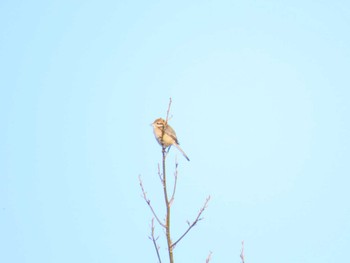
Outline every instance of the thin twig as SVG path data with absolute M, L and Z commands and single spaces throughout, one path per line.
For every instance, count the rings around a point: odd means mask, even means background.
M 245 261 L 244 256 L 244 239 L 242 242 L 242 245 L 240 257 L 242 261 L 242 263 L 246 262 Z
M 158 175 L 162 184 L 163 184 L 163 180 L 161 171 L 160 170 L 160 165 L 158 162 Z
M 156 243 L 159 237 L 155 238 L 154 233 L 154 228 L 155 230 L 154 223 L 154 218 L 152 218 L 151 223 L 151 236 L 149 236 L 149 239 L 151 239 L 153 243 L 154 247 L 156 251 L 159 262 L 160 263 L 161 263 L 161 260 L 159 252 L 159 248 L 161 248 L 156 244 L 158 243 Z
M 173 203 L 176 190 L 177 183 L 178 173 L 178 163 L 176 159 L 175 162 L 175 168 L 174 177 L 175 177 L 174 181 L 174 185 L 172 195 L 170 201 L 170 205 L 172 205 L 172 203 Z
M 166 125 L 167 123 L 169 118 L 169 114 L 172 101 L 171 96 L 169 99 L 169 103 L 166 117 Z
M 148 198 L 146 192 L 144 188 L 143 183 L 141 179 L 141 176 L 139 176 L 139 181 L 140 185 L 143 195 L 144 200 L 145 200 L 154 216 L 158 222 L 162 227 L 166 228 L 165 224 L 159 219 L 153 208 L 151 204 L 151 202 Z
M 207 258 L 206 259 L 206 263 L 209 263 L 211 259 L 212 254 L 211 250 Z
M 203 206 L 200 210 L 196 218 L 192 224 L 189 224 L 189 226 L 187 230 L 184 233 L 177 241 L 172 244 L 172 247 L 175 248 L 175 247 L 180 240 L 181 242 L 181 240 L 192 228 L 193 227 L 201 220 L 202 220 L 201 216 L 205 209 L 207 208 L 209 200 L 210 200 L 210 196 L 208 196 Z

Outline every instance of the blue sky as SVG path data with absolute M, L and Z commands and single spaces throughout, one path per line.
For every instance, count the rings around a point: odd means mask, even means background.
M 156 166 L 161 161 L 161 149 L 154 138 L 149 124 L 159 117 L 165 117 L 169 96 L 173 100 L 170 123 L 175 129 L 182 147 L 191 159 L 189 163 L 174 148 L 168 158 L 169 174 L 173 171 L 175 157 L 179 162 L 179 179 L 172 217 L 172 231 L 174 240 L 186 229 L 186 220 L 192 220 L 208 195 L 212 197 L 203 219 L 175 249 L 175 262 L 204 262 L 209 251 L 213 252 L 212 262 L 240 262 L 241 240 L 245 241 L 246 262 L 346 262 L 350 260 L 347 251 L 350 245 L 349 165 L 350 67 L 350 4 L 345 1 L 193 1 L 168 2 L 159 1 L 1 1 L 0 6 L 0 173 L 0 261 L 21 263 L 102 262 L 156 262 L 156 256 L 148 236 L 152 215 L 141 197 L 138 179 L 139 174 L 160 217 L 164 216 L 163 199 Z M 162 230 L 158 227 L 161 250 L 165 262 L 166 250 Z

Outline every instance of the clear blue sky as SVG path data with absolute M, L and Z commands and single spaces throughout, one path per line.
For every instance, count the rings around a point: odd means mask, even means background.
M 212 262 L 240 262 L 241 240 L 245 241 L 246 263 L 350 262 L 350 178 L 350 104 L 350 4 L 346 1 L 126 1 L 3 1 L 0 7 L 0 263 L 69 263 L 156 262 L 156 256 L 148 236 L 151 213 L 141 197 L 138 180 L 141 175 L 149 195 L 160 216 L 164 215 L 162 194 L 157 173 L 157 164 L 161 159 L 161 149 L 154 139 L 150 124 L 156 118 L 165 116 L 169 98 L 173 99 L 171 124 L 177 132 L 181 145 L 192 161 L 188 162 L 173 148 L 168 158 L 170 173 L 176 156 L 179 162 L 178 190 L 173 209 L 173 238 L 178 237 L 186 228 L 186 221 L 194 218 L 207 195 L 213 196 L 204 219 L 175 249 L 176 262 L 204 262 L 209 251 L 213 252 Z M 162 229 L 158 228 L 162 256 L 166 253 Z

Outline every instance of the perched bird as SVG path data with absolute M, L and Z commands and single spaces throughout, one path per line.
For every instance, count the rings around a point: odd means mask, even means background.
M 153 131 L 156 138 L 156 139 L 161 146 L 168 147 L 172 145 L 173 145 L 183 154 L 185 158 L 189 161 L 188 157 L 179 145 L 179 143 L 175 132 L 171 126 L 167 124 L 165 120 L 161 118 L 159 118 L 154 121 L 152 125 L 153 127 Z

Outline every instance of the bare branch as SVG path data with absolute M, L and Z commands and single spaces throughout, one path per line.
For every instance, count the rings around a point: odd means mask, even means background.
M 171 96 L 169 99 L 169 103 L 167 111 L 166 120 L 166 125 L 167 123 L 169 118 L 169 114 L 172 101 Z
M 163 184 L 163 176 L 160 170 L 160 165 L 158 162 L 158 175 L 162 184 Z
M 175 247 L 180 240 L 196 225 L 200 220 L 202 220 L 201 216 L 205 209 L 207 208 L 209 200 L 210 200 L 210 196 L 208 196 L 203 206 L 200 210 L 196 218 L 192 224 L 191 225 L 188 221 L 189 226 L 187 230 L 184 233 L 177 241 L 172 244 L 172 247 L 175 248 Z
M 212 254 L 211 250 L 207 258 L 206 259 L 206 263 L 209 263 L 211 259 Z
M 151 223 L 151 236 L 148 237 L 152 240 L 152 241 L 157 254 L 157 255 L 159 262 L 160 263 L 161 263 L 161 260 L 159 252 L 159 248 L 161 248 L 156 244 L 158 243 L 156 243 L 159 237 L 155 238 L 154 233 L 154 228 L 155 230 L 154 223 L 154 218 L 152 218 Z
M 164 145 L 162 148 L 162 163 L 163 187 L 164 197 L 166 209 L 166 214 L 165 227 L 166 237 L 167 241 L 169 258 L 169 262 L 172 263 L 174 262 L 173 255 L 173 250 L 171 237 L 170 230 L 170 220 L 171 216 L 170 215 L 170 211 L 171 211 L 169 202 L 167 190 L 166 171 L 166 148 Z
M 151 202 L 148 198 L 145 190 L 143 186 L 143 183 L 141 179 L 141 176 L 139 176 L 139 182 L 142 192 L 144 200 L 145 200 L 154 216 L 158 222 L 162 227 L 166 228 L 165 224 L 159 219 L 153 208 L 151 204 Z
M 176 190 L 177 183 L 178 173 L 178 163 L 176 159 L 175 162 L 175 169 L 174 176 L 175 178 L 174 183 L 173 190 L 171 198 L 169 202 L 170 206 L 171 206 L 174 200 L 174 198 Z
M 242 242 L 242 247 L 240 257 L 242 261 L 242 263 L 246 262 L 245 261 L 244 256 L 244 239 Z

